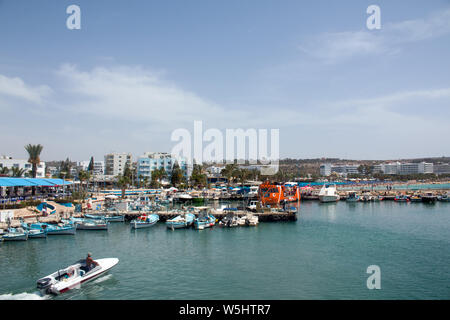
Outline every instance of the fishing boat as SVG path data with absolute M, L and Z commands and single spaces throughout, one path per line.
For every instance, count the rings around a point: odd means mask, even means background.
M 109 222 L 124 222 L 125 220 L 125 215 L 99 215 L 89 214 L 85 214 L 84 217 L 89 219 L 98 220 L 105 220 Z
M 229 213 L 220 221 L 218 225 L 222 227 L 236 227 L 240 225 L 238 223 L 239 217 L 232 213 Z
M 448 202 L 450 201 L 449 193 L 447 191 L 447 193 L 438 197 L 438 199 L 439 201 Z
M 22 222 L 22 224 L 21 224 L 23 229 L 26 230 L 29 239 L 42 238 L 46 238 L 47 236 L 47 232 L 45 228 L 41 229 L 32 229 L 29 224 Z
M 134 220 L 130 222 L 132 229 L 138 229 L 143 228 L 150 227 L 156 224 L 159 220 L 159 215 L 155 214 L 143 214 Z
M 238 218 L 237 222 L 239 226 L 245 226 L 246 224 L 246 216 L 242 216 Z
M 332 184 L 333 185 L 329 185 L 325 184 L 322 188 L 319 193 L 319 198 L 320 202 L 325 202 L 323 203 L 330 202 L 337 202 L 340 198 L 341 197 L 337 194 L 336 185 Z
M 301 196 L 299 187 L 295 185 L 293 186 L 288 185 L 284 185 L 277 183 L 272 183 L 267 181 L 259 186 L 258 193 L 258 200 L 264 205 L 271 205 L 290 202 L 294 202 L 299 201 Z
M 215 225 L 216 218 L 212 215 L 207 213 L 205 209 L 204 211 L 200 212 L 198 217 L 194 219 L 194 225 L 195 229 L 197 229 L 201 230 L 207 228 L 209 228 Z
M 347 202 L 351 202 L 352 203 L 357 202 L 359 201 L 359 197 L 356 192 L 357 191 L 350 191 L 349 190 L 348 195 L 346 199 Z
M 418 195 L 414 195 L 410 197 L 410 201 L 413 202 L 422 202 L 422 198 Z
M 28 234 L 24 229 L 20 228 L 9 228 L 7 233 L 3 234 L 2 239 L 5 241 L 24 241 L 28 240 Z
M 47 235 L 74 235 L 76 232 L 76 225 L 72 223 L 68 224 L 58 225 L 54 225 L 46 223 L 34 223 L 30 225 L 30 229 L 45 229 L 47 233 Z
M 37 281 L 37 289 L 43 294 L 53 294 L 57 295 L 71 289 L 79 287 L 81 284 L 96 278 L 109 270 L 119 262 L 119 259 L 115 258 L 104 258 L 95 260 L 99 265 L 89 270 L 86 264 L 86 260 L 80 260 L 74 264 L 67 267 L 68 268 L 61 269 L 47 276 L 42 278 Z
M 394 201 L 399 202 L 409 202 L 410 200 L 410 198 L 406 195 L 397 195 L 394 199 Z
M 245 208 L 250 211 L 256 212 L 258 204 L 258 201 L 250 201 L 249 205 Z
M 173 229 L 186 228 L 192 225 L 194 221 L 195 217 L 195 215 L 191 213 L 184 213 L 172 219 L 167 219 L 166 224 L 167 228 Z
M 76 227 L 76 230 L 108 230 L 109 224 L 109 222 L 104 220 L 94 220 L 84 219 L 84 221 L 80 221 L 75 223 Z
M 259 220 L 258 216 L 250 214 L 247 214 L 245 218 L 245 224 L 248 226 L 257 226 L 259 222 Z
M 427 203 L 435 203 L 437 200 L 437 196 L 431 192 L 427 192 L 426 194 L 421 196 L 422 200 L 422 202 Z

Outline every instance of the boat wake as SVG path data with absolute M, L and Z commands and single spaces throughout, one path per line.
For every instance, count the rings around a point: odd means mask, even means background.
M 92 283 L 97 284 L 105 281 L 111 278 L 112 276 L 112 274 L 109 274 L 92 281 Z
M 46 296 L 42 296 L 38 291 L 33 293 L 22 292 L 24 293 L 12 294 L 12 293 L 0 295 L 0 300 L 44 300 L 49 299 L 50 296 L 44 295 Z

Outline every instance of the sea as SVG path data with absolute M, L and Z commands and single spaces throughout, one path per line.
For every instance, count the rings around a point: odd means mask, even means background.
M 433 204 L 385 201 L 369 203 L 348 203 L 344 201 L 323 204 L 316 201 L 304 201 L 299 204 L 298 219 L 292 222 L 262 222 L 256 227 L 221 228 L 216 226 L 205 230 L 186 229 L 170 230 L 161 222 L 148 229 L 132 230 L 129 223 L 111 223 L 109 231 L 94 231 L 78 230 L 76 235 L 50 236 L 46 239 L 36 239 L 20 242 L 0 242 L 0 299 L 52 299 L 87 300 L 110 299 L 114 300 L 241 299 L 301 300 L 306 299 L 450 299 L 450 203 L 440 202 Z M 90 251 L 94 258 L 117 257 L 120 262 L 105 275 L 58 296 L 40 295 L 36 288 L 37 280 L 86 256 Z M 374 275 L 377 285 L 374 289 Z

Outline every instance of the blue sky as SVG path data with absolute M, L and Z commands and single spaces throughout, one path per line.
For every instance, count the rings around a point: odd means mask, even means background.
M 44 144 L 43 160 L 65 159 L 84 160 L 92 156 L 100 160 L 107 151 L 132 152 L 136 157 L 146 151 L 169 151 L 174 144 L 170 139 L 171 132 L 179 127 L 193 130 L 193 120 L 203 120 L 204 128 L 276 128 L 280 130 L 280 156 L 300 158 L 331 157 L 362 159 L 388 159 L 449 155 L 450 75 L 450 1 L 166 1 L 22 1 L 2 0 L 0 4 L 0 114 L 1 154 L 22 158 L 27 157 L 23 146 L 29 143 Z M 381 30 L 366 29 L 366 7 L 375 3 L 381 7 Z M 81 30 L 68 30 L 66 9 L 71 3 L 81 7 Z

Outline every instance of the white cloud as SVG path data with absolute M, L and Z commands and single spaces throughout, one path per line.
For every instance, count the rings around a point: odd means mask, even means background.
M 3 75 L 0 75 L 0 95 L 3 99 L 12 97 L 22 99 L 34 103 L 41 104 L 47 96 L 48 97 L 52 92 L 52 91 L 48 86 L 44 85 L 33 87 L 26 84 L 22 79 L 17 77 L 13 78 L 7 77 Z
M 395 54 L 401 51 L 401 45 L 408 43 L 421 41 L 446 35 L 450 33 L 450 9 L 432 15 L 425 19 L 417 19 L 391 23 L 382 24 L 381 30 L 377 30 L 371 31 L 366 29 L 362 29 L 357 31 L 335 32 L 324 33 L 305 39 L 305 42 L 299 46 L 299 50 L 310 56 L 320 60 L 326 63 L 335 63 L 344 60 L 350 59 L 356 56 L 367 55 L 390 54 Z

